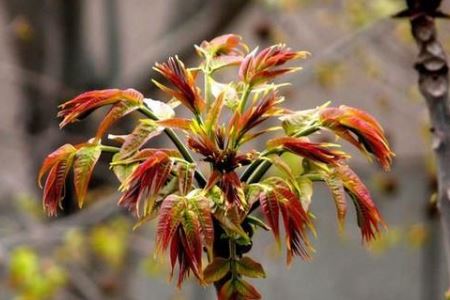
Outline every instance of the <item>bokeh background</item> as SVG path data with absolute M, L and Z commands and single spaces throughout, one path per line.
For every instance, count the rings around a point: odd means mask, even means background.
M 43 300 L 82 300 L 120 299 L 189 300 L 214 299 L 214 291 L 188 283 L 180 290 L 167 280 L 168 262 L 154 257 L 153 223 L 132 231 L 134 220 L 117 206 L 116 180 L 108 171 L 107 158 L 97 167 L 87 207 L 79 212 L 68 196 L 63 214 L 56 218 L 48 218 L 42 214 L 40 194 L 35 182 L 37 170 L 44 156 L 61 143 L 83 141 L 92 134 L 104 112 L 96 113 L 87 121 L 59 132 L 56 114 L 58 104 L 86 90 L 113 87 L 138 89 L 153 98 L 162 97 L 150 82 L 153 63 L 176 53 L 190 64 L 197 61 L 193 45 L 222 33 L 232 32 L 243 36 L 251 47 L 283 42 L 293 48 L 312 52 L 312 58 L 302 63 L 303 70 L 286 78 L 293 84 L 284 90 L 289 108 L 304 109 L 316 106 L 330 100 L 336 105 L 345 104 L 367 110 L 378 118 L 383 125 L 397 155 L 391 173 L 385 173 L 355 153 L 351 165 L 363 175 L 389 227 L 382 238 L 363 248 L 353 215 L 349 215 L 345 236 L 338 235 L 334 206 L 327 191 L 318 185 L 313 200 L 318 236 L 315 240 L 316 254 L 311 262 L 296 261 L 290 268 L 286 269 L 284 255 L 277 252 L 269 233 L 258 232 L 252 253 L 265 267 L 268 279 L 253 281 L 267 299 L 349 300 L 394 299 L 422 300 L 442 299 L 447 281 L 439 220 L 433 200 L 435 181 L 427 112 L 416 85 L 417 77 L 413 67 L 417 51 L 410 34 L 408 20 L 390 18 L 406 5 L 400 0 L 112 0 L 1 0 L 0 6 L 0 299 Z M 450 53 L 450 21 L 438 21 L 439 36 L 446 49 Z M 115 127 L 115 133 L 127 132 L 134 124 L 133 117 Z M 450 1 L 444 0 L 444 11 L 450 11 Z

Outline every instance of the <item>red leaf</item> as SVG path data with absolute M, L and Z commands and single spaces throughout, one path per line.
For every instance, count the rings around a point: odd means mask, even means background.
M 312 250 L 306 230 L 314 228 L 308 215 L 303 208 L 300 200 L 297 196 L 291 189 L 287 183 L 281 179 L 273 177 L 265 181 L 266 190 L 261 191 L 259 199 L 263 213 L 272 229 L 275 239 L 279 242 L 279 214 L 281 213 L 286 235 L 287 259 L 289 265 L 294 255 L 298 255 L 305 259 L 309 258 Z
M 341 179 L 347 192 L 348 192 L 352 199 L 356 209 L 357 210 L 358 224 L 361 230 L 363 239 L 365 241 L 369 241 L 375 238 L 380 229 L 380 224 L 384 224 L 381 216 L 373 201 L 367 188 L 355 173 L 346 165 L 339 165 L 336 169 L 337 176 Z
M 47 177 L 46 182 L 44 188 L 43 198 L 44 210 L 49 214 L 47 215 L 53 216 L 57 214 L 57 209 L 61 201 L 64 196 L 66 178 L 70 170 L 73 159 L 74 152 L 63 159 L 57 162 L 51 169 Z
M 201 97 L 198 89 L 195 84 L 195 79 L 192 73 L 186 69 L 183 63 L 176 57 L 175 58 L 171 57 L 167 62 L 161 64 L 157 63 L 154 68 L 158 72 L 168 80 L 175 86 L 176 90 L 167 87 L 155 81 L 154 82 L 162 91 L 174 97 L 178 100 L 190 110 L 196 114 L 200 113 L 204 109 L 205 103 Z
M 264 193 L 264 192 L 260 195 L 259 199 L 263 213 L 272 231 L 277 242 L 279 247 L 281 246 L 280 236 L 279 223 L 279 206 L 278 202 L 273 193 Z
M 141 104 L 144 98 L 142 94 L 133 89 L 122 90 L 118 89 L 108 89 L 104 90 L 97 90 L 86 92 L 69 101 L 66 102 L 60 106 L 61 110 L 58 114 L 59 117 L 63 117 L 63 121 L 59 124 L 61 128 L 70 123 L 72 123 L 81 117 L 102 106 L 113 104 L 121 101 L 132 106 Z
M 157 151 L 145 161 L 137 167 L 131 175 L 124 182 L 120 188 L 126 191 L 119 200 L 119 205 L 120 205 L 132 211 L 139 217 L 145 218 L 153 212 L 154 205 L 159 192 L 166 182 L 172 169 L 173 165 L 168 155 L 162 151 Z
M 266 48 L 257 53 L 256 49 L 248 54 L 244 59 L 240 66 L 239 73 L 240 80 L 252 85 L 263 83 L 285 73 L 295 71 L 295 68 L 277 68 L 280 66 L 291 60 L 302 58 L 306 58 L 310 53 L 302 51 L 298 52 L 295 52 L 285 47 L 285 45 L 280 44 Z
M 378 122 L 369 114 L 358 109 L 346 106 L 341 106 L 338 108 L 333 108 L 331 107 L 322 109 L 320 113 L 320 119 L 323 126 L 330 129 L 337 135 L 353 144 L 363 152 L 374 156 L 385 170 L 389 169 L 394 155 L 389 146 L 383 130 Z
M 202 253 L 203 245 L 210 247 L 212 246 L 214 234 L 210 208 L 207 199 L 197 195 L 190 198 L 180 196 L 170 195 L 164 200 L 159 213 L 159 220 L 157 228 L 157 251 L 160 252 L 166 250 L 170 242 L 170 257 L 172 268 L 172 274 L 177 261 L 179 266 L 178 287 L 189 274 L 192 271 L 199 281 L 203 283 L 202 266 Z
M 38 184 L 41 189 L 42 187 L 42 177 L 54 166 L 59 162 L 65 159 L 70 155 L 74 153 L 75 153 L 76 149 L 73 145 L 69 144 L 65 144 L 47 156 L 42 164 L 38 174 Z
M 344 160 L 348 157 L 345 153 L 341 151 L 328 149 L 326 144 L 314 143 L 310 142 L 308 138 L 282 137 L 280 138 L 273 139 L 268 142 L 268 147 L 275 147 L 282 146 L 286 150 L 311 160 L 322 163 L 335 165 Z

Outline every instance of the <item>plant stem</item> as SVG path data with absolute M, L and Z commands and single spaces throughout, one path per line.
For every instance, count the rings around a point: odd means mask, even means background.
M 165 128 L 164 131 L 177 148 L 185 160 L 191 163 L 195 163 L 194 159 L 193 158 L 186 147 L 173 130 L 169 128 Z M 199 170 L 196 170 L 194 175 L 200 187 L 204 187 L 206 184 L 206 180 Z M 140 107 L 139 111 L 148 117 L 153 120 L 158 120 L 158 119 L 153 113 L 153 112 L 143 105 L 142 107 Z
M 120 152 L 120 148 L 112 146 L 102 145 L 101 144 L 101 149 L 102 151 L 112 153 L 116 153 Z
M 252 163 L 243 173 L 241 177 L 241 181 L 244 181 L 248 183 L 252 183 L 257 182 L 261 179 L 271 166 L 272 164 L 270 161 L 259 158 Z M 318 130 L 319 130 L 319 126 L 311 126 L 304 130 L 297 133 L 292 137 L 300 137 L 309 135 L 313 133 Z M 266 150 L 261 153 L 261 157 L 267 157 L 268 155 L 277 153 L 281 155 L 285 151 L 281 149 L 273 149 L 271 150 Z
M 244 112 L 249 95 L 250 95 L 251 87 L 249 84 L 246 84 L 244 87 L 243 94 L 242 92 L 241 100 L 239 104 L 239 112 L 242 114 Z

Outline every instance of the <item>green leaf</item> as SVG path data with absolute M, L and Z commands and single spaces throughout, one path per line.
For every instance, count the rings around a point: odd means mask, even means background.
M 223 209 L 216 209 L 215 213 L 214 211 L 214 216 L 219 222 L 222 226 L 224 230 L 225 230 L 230 234 L 234 234 L 243 239 L 245 243 L 249 244 L 251 240 L 247 234 L 241 226 L 241 225 L 232 220 L 229 215 L 227 215 Z
M 313 192 L 313 183 L 309 178 L 302 176 L 298 178 L 297 178 L 296 182 L 296 186 L 295 186 L 299 194 L 302 205 L 304 210 L 307 211 L 309 210 L 309 207 L 311 203 Z
M 260 227 L 265 230 L 268 231 L 272 230 L 271 229 L 270 226 L 269 226 L 262 220 L 254 216 L 250 215 L 248 215 L 246 219 L 247 219 L 248 223 Z
M 218 281 L 224 277 L 230 270 L 230 261 L 227 259 L 219 257 L 217 257 L 204 269 L 203 274 L 205 283 L 213 283 Z
M 74 185 L 79 207 L 82 207 L 86 196 L 89 182 L 94 168 L 101 154 L 101 148 L 99 144 L 92 145 L 88 145 L 79 149 L 75 155 L 75 158 L 73 163 L 74 181 Z
M 309 128 L 313 128 L 318 125 L 319 121 L 319 114 L 320 110 L 331 104 L 328 102 L 323 105 L 314 109 L 305 110 L 299 111 L 293 112 L 295 113 L 286 114 L 279 118 L 282 122 L 282 126 L 287 135 L 293 136 L 299 132 L 303 132 L 308 130 Z
M 124 164 L 112 164 L 116 161 L 120 161 L 121 157 L 119 152 L 113 156 L 111 167 L 110 167 L 120 182 L 123 183 L 134 171 L 138 166 L 138 163 Z
M 246 276 L 252 278 L 265 278 L 266 276 L 265 272 L 261 264 L 260 264 L 249 257 L 245 256 L 240 259 L 240 260 L 236 262 L 236 271 L 241 275 Z

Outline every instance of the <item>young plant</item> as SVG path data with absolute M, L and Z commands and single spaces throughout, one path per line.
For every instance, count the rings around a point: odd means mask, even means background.
M 347 164 L 349 156 L 335 144 L 315 142 L 308 137 L 323 130 L 329 131 L 354 145 L 370 159 L 374 158 L 385 170 L 389 169 L 393 156 L 380 125 L 369 113 L 348 106 L 332 107 L 326 104 L 313 109 L 292 112 L 282 107 L 284 99 L 278 91 L 284 84 L 276 84 L 272 81 L 281 75 L 299 70 L 284 65 L 290 61 L 307 58 L 309 54 L 303 51 L 295 52 L 281 44 L 249 52 L 239 36 L 227 34 L 202 43 L 195 48 L 202 61 L 197 67 L 189 68 L 176 56 L 163 63 L 157 63 L 154 68 L 168 83 L 153 81 L 169 98 L 168 102 L 146 99 L 139 91 L 111 89 L 86 92 L 60 106 L 61 128 L 76 121 L 99 107 L 111 106 L 93 138 L 86 143 L 75 145 L 65 144 L 46 158 L 39 173 L 39 181 L 47 174 L 43 196 L 44 207 L 49 215 L 56 215 L 63 196 L 66 178 L 72 168 L 76 197 L 81 208 L 85 199 L 91 174 L 102 152 L 114 153 L 110 166 L 120 182 L 121 199 L 117 202 L 136 216 L 139 225 L 157 218 L 156 253 L 168 252 L 173 273 L 178 263 L 178 287 L 191 272 L 202 285 L 215 284 L 218 299 L 260 299 L 261 295 L 245 278 L 265 278 L 263 266 L 245 254 L 251 250 L 254 231 L 258 227 L 271 232 L 279 246 L 285 245 L 288 265 L 296 255 L 308 260 L 313 251 L 309 237 L 314 228 L 310 205 L 314 181 L 322 181 L 329 187 L 336 207 L 339 226 L 343 229 L 347 208 L 345 194 L 349 195 L 356 210 L 363 241 L 370 241 L 378 234 L 383 221 L 366 187 Z M 107 137 L 119 146 L 106 145 L 104 135 L 115 121 L 134 111 L 144 116 L 129 135 Z M 268 140 L 264 151 L 248 150 L 247 144 L 271 131 L 279 131 L 276 138 Z M 143 147 L 154 137 L 164 132 L 175 145 L 174 149 Z M 287 151 L 301 158 L 301 172 L 295 172 L 281 157 Z M 223 67 L 238 71 L 233 81 L 219 84 L 216 76 Z M 173 109 L 180 104 L 190 111 L 192 118 L 176 117 Z M 264 177 L 271 166 L 279 169 L 283 175 Z M 281 126 L 271 127 L 264 126 L 268 119 L 281 120 Z M 281 241 L 280 219 L 284 228 L 284 242 Z M 203 91 L 197 85 L 198 77 L 202 77 Z

